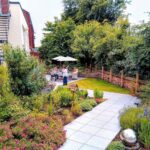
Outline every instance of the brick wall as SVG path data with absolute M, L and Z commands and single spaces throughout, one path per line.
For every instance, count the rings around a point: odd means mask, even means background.
M 1 1 L 2 9 L 2 14 L 8 14 L 9 12 L 9 0 L 0 0 Z

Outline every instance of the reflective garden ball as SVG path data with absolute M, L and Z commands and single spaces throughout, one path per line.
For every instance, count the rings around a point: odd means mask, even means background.
M 136 134 L 134 130 L 130 129 L 126 129 L 122 131 L 120 136 L 122 141 L 124 141 L 130 144 L 132 144 L 136 142 L 137 140 Z

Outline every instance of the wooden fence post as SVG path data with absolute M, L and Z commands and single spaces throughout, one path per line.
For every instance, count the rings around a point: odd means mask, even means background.
M 136 73 L 136 78 L 135 87 L 135 91 L 137 94 L 139 87 L 139 73 Z
M 104 79 L 104 67 L 102 65 L 102 69 L 101 78 Z
M 112 80 L 112 67 L 110 70 L 109 78 L 109 82 L 113 81 Z
M 123 83 L 124 81 L 123 82 L 124 77 L 124 73 L 122 69 L 121 74 L 121 79 L 120 83 L 121 87 L 123 87 Z

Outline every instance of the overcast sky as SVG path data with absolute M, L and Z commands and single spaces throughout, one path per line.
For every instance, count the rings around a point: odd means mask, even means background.
M 32 19 L 33 25 L 34 27 L 36 40 L 35 41 L 36 46 L 40 46 L 40 42 L 43 36 L 42 32 L 43 33 L 42 29 L 43 29 L 46 22 L 49 21 L 54 21 L 54 17 L 56 16 L 60 18 L 60 16 L 63 11 L 63 7 L 62 0 L 18 0 L 21 4 L 23 8 L 30 12 Z M 129 19 L 132 24 L 138 23 L 143 20 L 148 20 L 148 16 L 146 13 L 146 12 L 150 12 L 150 0 L 132 0 L 131 4 L 127 6 L 127 13 L 129 13 L 130 14 Z M 16 0 L 10 0 L 13 1 L 18 1 Z

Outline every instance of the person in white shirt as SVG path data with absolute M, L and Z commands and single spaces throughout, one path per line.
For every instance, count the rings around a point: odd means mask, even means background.
M 68 83 L 68 69 L 69 68 L 65 67 L 62 69 L 63 77 L 63 85 L 67 85 Z

